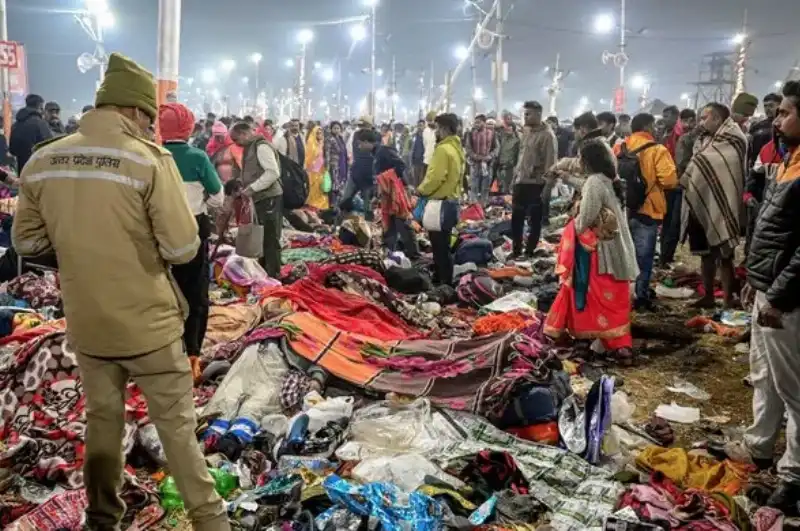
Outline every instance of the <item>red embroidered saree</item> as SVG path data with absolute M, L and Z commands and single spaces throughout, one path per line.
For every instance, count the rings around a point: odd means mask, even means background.
M 567 332 L 576 339 L 601 339 L 607 351 L 632 347 L 632 338 L 630 332 L 630 313 L 631 309 L 629 281 L 619 281 L 610 274 L 599 274 L 598 239 L 593 230 L 589 229 L 580 235 L 576 234 L 575 221 L 571 220 L 565 227 L 557 254 L 556 274 L 560 276 L 560 290 L 546 318 L 544 330 L 545 334 L 556 339 Z

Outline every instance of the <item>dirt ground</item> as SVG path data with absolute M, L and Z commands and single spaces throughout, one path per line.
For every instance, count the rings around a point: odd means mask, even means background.
M 636 406 L 634 421 L 643 421 L 652 416 L 657 406 L 674 402 L 680 406 L 700 408 L 701 418 L 716 417 L 727 417 L 730 421 L 722 423 L 715 419 L 718 426 L 726 431 L 747 426 L 752 418 L 752 389 L 743 383 L 743 378 L 749 374 L 748 356 L 734 351 L 737 340 L 689 329 L 685 324 L 689 318 L 701 312 L 690 308 L 690 301 L 670 302 L 662 302 L 664 307 L 658 314 L 636 314 L 633 319 L 633 334 L 638 358 L 633 367 L 615 367 L 610 372 L 623 378 L 621 390 L 625 391 Z M 708 430 L 700 425 L 688 425 L 671 422 L 676 437 L 675 446 L 689 447 L 708 438 Z M 710 400 L 696 400 L 684 394 L 676 393 L 666 390 L 676 378 L 686 380 L 710 394 Z M 699 270 L 699 259 L 679 252 L 678 260 L 693 270 Z

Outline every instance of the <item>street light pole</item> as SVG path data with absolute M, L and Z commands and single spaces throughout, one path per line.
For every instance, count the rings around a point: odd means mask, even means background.
M 10 137 L 10 133 L 12 122 L 12 115 L 10 101 L 10 95 L 9 72 L 8 68 L 4 67 L 0 71 L 0 92 L 2 92 L 2 109 L 4 124 L 4 132 L 7 142 Z M 7 4 L 6 0 L 0 0 L 0 40 L 4 41 L 8 41 L 7 8 Z
M 502 4 L 502 0 L 497 0 L 496 13 L 496 20 L 495 31 L 498 40 L 496 50 L 496 57 L 495 61 L 496 65 L 496 110 L 498 119 L 503 111 L 504 86 L 506 71 L 503 55 L 503 45 L 504 37 L 503 33 Z
M 299 119 L 303 122 L 306 107 L 305 102 L 305 81 L 307 45 L 304 41 L 301 45 L 301 53 L 299 65 L 298 91 L 299 107 Z
M 375 120 L 376 112 L 376 21 L 377 1 L 373 1 L 371 8 L 371 25 L 372 29 L 371 44 L 371 62 L 370 66 L 371 80 L 370 105 L 370 115 L 373 120 Z
M 181 14 L 181 0 L 159 0 L 158 22 L 157 69 L 158 91 L 158 101 L 159 105 L 167 102 L 171 94 L 177 94 L 178 88 Z M 100 65 L 100 77 L 102 82 L 105 65 Z M 98 32 L 102 32 L 102 24 L 98 24 Z M 102 40 L 102 33 L 97 34 Z

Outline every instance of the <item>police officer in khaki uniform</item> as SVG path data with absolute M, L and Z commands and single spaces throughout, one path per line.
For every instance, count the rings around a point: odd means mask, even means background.
M 226 531 L 230 529 L 223 502 L 217 494 L 197 442 L 190 366 L 181 344 L 186 306 L 170 273 L 169 265 L 190 262 L 199 246 L 197 225 L 188 205 L 180 175 L 169 151 L 145 139 L 158 113 L 153 76 L 130 59 L 112 53 L 103 83 L 96 94 L 96 108 L 83 116 L 77 133 L 40 145 L 22 172 L 18 208 L 13 227 L 13 244 L 21 256 L 34 257 L 54 251 L 57 256 L 70 345 L 76 352 L 87 402 L 87 425 L 84 479 L 89 500 L 87 524 L 91 530 L 117 530 L 125 508 L 119 496 L 123 469 L 122 442 L 124 427 L 126 384 L 131 377 L 147 398 L 149 413 L 157 428 L 168 462 L 196 531 Z

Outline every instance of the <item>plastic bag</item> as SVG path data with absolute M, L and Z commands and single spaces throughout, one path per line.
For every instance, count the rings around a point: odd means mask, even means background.
M 585 427 L 585 412 L 578 405 L 575 395 L 566 398 L 563 403 L 560 411 L 558 423 L 561 437 L 569 451 L 578 455 L 583 454 L 587 447 L 587 443 Z
M 392 483 L 405 491 L 413 491 L 424 485 L 426 476 L 433 476 L 453 486 L 457 490 L 464 486 L 463 482 L 445 473 L 441 469 L 419 454 L 404 454 L 390 457 L 375 457 L 362 460 L 352 471 L 353 478 L 365 483 Z
M 363 485 L 355 485 L 333 474 L 324 479 L 323 486 L 332 501 L 358 515 L 374 517 L 379 520 L 384 531 L 437 531 L 443 527 L 443 508 L 437 500 L 418 492 L 404 493 L 392 484 L 374 483 Z
M 682 393 L 692 398 L 699 400 L 709 400 L 712 396 L 710 394 L 689 382 L 678 378 L 674 378 L 672 386 L 668 386 L 667 390 L 676 393 Z
M 657 407 L 655 411 L 655 415 L 666 420 L 686 424 L 692 424 L 698 422 L 700 419 L 700 412 L 698 408 L 684 407 L 677 405 L 674 401 L 670 405 L 662 404 Z
M 327 399 L 314 405 L 305 411 L 309 418 L 308 429 L 309 433 L 314 433 L 324 427 L 330 422 L 335 422 L 344 419 L 348 419 L 352 416 L 353 410 L 354 398 L 346 396 Z M 290 420 L 290 426 L 293 421 Z
M 500 312 L 504 313 L 518 310 L 533 311 L 536 307 L 537 298 L 532 292 L 514 291 L 502 297 L 483 307 L 483 310 L 494 312 Z
M 351 422 L 349 441 L 337 449 L 336 456 L 343 460 L 361 460 L 370 457 L 395 455 L 407 453 L 416 453 L 424 455 L 429 451 L 438 447 L 438 440 L 429 433 L 427 426 L 432 426 L 432 422 L 429 400 L 419 399 L 409 404 L 400 405 L 389 402 L 380 402 L 360 409 L 356 411 Z
M 684 287 L 670 287 L 662 284 L 658 284 L 655 289 L 656 295 L 661 298 L 670 299 L 687 299 L 693 297 L 696 292 L 692 288 Z
M 332 179 L 330 173 L 326 170 L 325 174 L 324 174 L 321 186 L 321 191 L 326 194 L 331 192 L 332 186 Z

